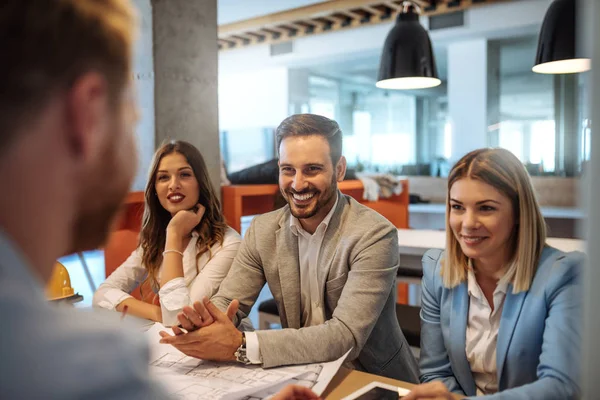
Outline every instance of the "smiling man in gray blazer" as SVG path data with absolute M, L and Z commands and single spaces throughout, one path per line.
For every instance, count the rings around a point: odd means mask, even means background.
M 398 323 L 395 311 L 395 281 L 399 260 L 397 230 L 389 221 L 371 209 L 360 204 L 337 189 L 337 182 L 342 181 L 346 171 L 346 162 L 342 154 L 342 134 L 336 122 L 318 115 L 302 114 L 292 116 L 283 121 L 277 130 L 280 172 L 279 181 L 280 190 L 288 205 L 278 210 L 256 217 L 247 232 L 244 241 L 227 277 L 212 302 L 198 303 L 179 317 L 182 325 L 193 332 L 176 336 L 163 335 L 162 342 L 173 344 L 188 355 L 212 360 L 235 360 L 246 363 L 261 364 L 265 367 L 331 361 L 351 350 L 347 360 L 357 369 L 410 382 L 418 382 L 418 367 Z M 279 311 L 283 329 L 241 333 L 235 327 L 249 312 L 266 282 L 269 286 Z M 216 309 L 227 310 L 229 318 Z

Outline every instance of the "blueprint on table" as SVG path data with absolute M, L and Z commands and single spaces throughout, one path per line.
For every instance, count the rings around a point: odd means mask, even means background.
M 171 331 L 160 324 L 155 324 L 146 334 L 150 342 L 151 352 L 151 375 L 163 384 L 169 393 L 177 399 L 188 400 L 205 400 L 222 399 L 226 400 L 243 399 L 266 399 L 286 385 L 292 383 L 303 385 L 311 388 L 320 395 L 337 372 L 348 353 L 339 359 L 332 362 L 264 369 L 257 365 L 245 365 L 238 363 L 225 363 L 206 361 L 187 356 L 170 345 L 163 345 L 158 343 L 160 337 L 158 332 L 162 330 Z

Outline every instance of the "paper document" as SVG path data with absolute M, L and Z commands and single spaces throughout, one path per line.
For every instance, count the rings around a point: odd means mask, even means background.
M 157 323 L 146 332 L 150 345 L 151 353 L 150 372 L 155 379 L 163 384 L 168 392 L 177 399 L 211 400 L 216 399 L 232 400 L 241 399 L 263 399 L 268 398 L 288 384 L 294 383 L 312 388 L 319 395 L 323 392 L 343 362 L 348 353 L 339 359 L 332 362 L 264 369 L 257 365 L 245 365 L 233 362 L 229 363 L 206 361 L 187 356 L 171 346 L 158 343 L 160 338 L 159 332 L 163 330 L 172 333 L 170 329 Z
M 301 374 L 293 378 L 269 387 L 263 390 L 255 392 L 251 395 L 244 399 L 250 400 L 267 399 L 285 387 L 290 384 L 296 384 L 311 388 L 317 395 L 321 396 L 337 372 L 351 350 L 336 360 L 331 362 L 285 367 L 298 370 Z M 229 397 L 225 397 L 222 399 L 229 399 Z

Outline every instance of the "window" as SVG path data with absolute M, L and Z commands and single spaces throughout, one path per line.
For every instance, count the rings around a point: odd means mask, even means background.
M 370 88 L 369 92 L 342 92 L 342 105 L 346 102 L 350 105 L 341 108 L 340 120 L 344 134 L 344 153 L 348 161 L 349 165 L 363 169 L 385 172 L 400 169 L 403 165 L 416 163 L 416 97 L 398 93 L 391 94 Z
M 488 131 L 490 145 L 508 149 L 524 163 L 530 174 L 535 175 L 555 174 L 559 168 L 556 164 L 557 140 L 555 94 L 556 83 L 554 76 L 532 73 L 529 64 L 520 62 L 521 58 L 527 56 L 533 59 L 537 48 L 537 42 L 534 37 L 527 37 L 519 39 L 508 40 L 500 44 L 499 99 L 499 123 L 491 126 Z
M 242 129 L 226 131 L 222 131 L 220 135 L 220 146 L 224 162 L 228 173 L 232 173 L 263 162 L 273 159 L 275 156 L 274 128 L 250 128 L 248 129 Z
M 555 171 L 555 150 L 556 146 L 555 133 L 555 124 L 553 120 L 547 120 L 543 121 L 534 121 L 531 125 L 531 135 L 529 161 L 533 164 L 540 164 L 541 168 L 544 172 L 550 172 Z

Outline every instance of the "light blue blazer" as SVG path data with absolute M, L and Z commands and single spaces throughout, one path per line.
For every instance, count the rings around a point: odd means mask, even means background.
M 497 342 L 497 367 L 499 392 L 485 399 L 574 399 L 580 397 L 580 352 L 582 313 L 581 276 L 584 258 L 582 252 L 565 253 L 550 247 L 545 247 L 529 291 L 512 294 L 512 284 L 508 286 L 502 313 Z M 440 271 L 440 261 L 444 251 L 434 249 L 427 252 L 422 258 L 423 270 L 422 289 L 420 375 L 421 382 L 440 380 L 453 392 L 469 396 L 476 396 L 476 388 L 466 355 L 466 332 L 469 298 L 466 281 L 451 290 L 443 286 Z

